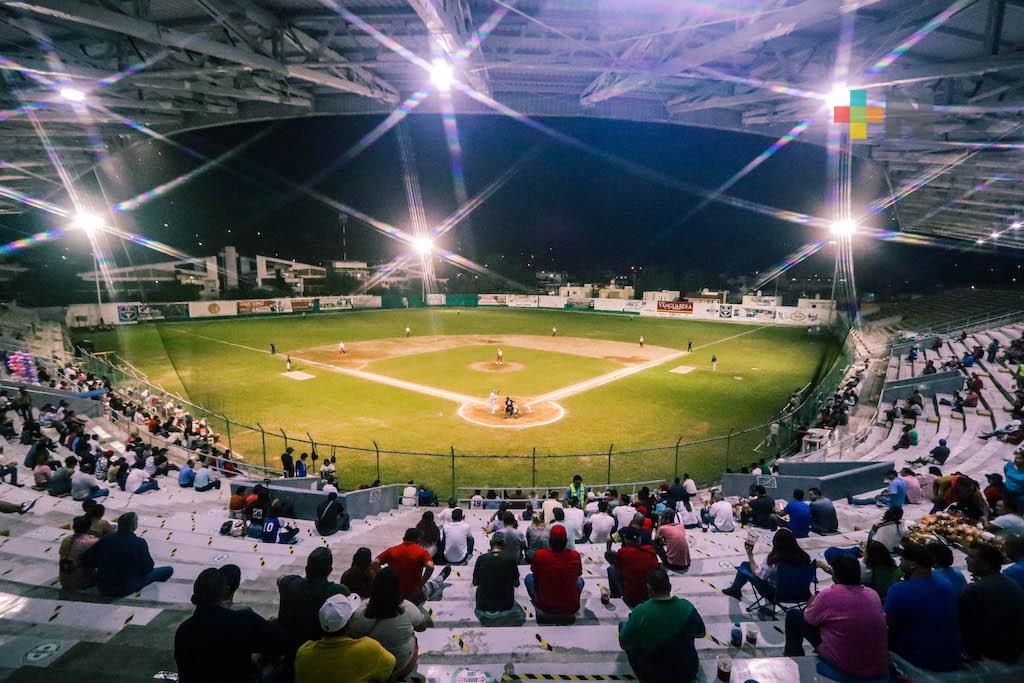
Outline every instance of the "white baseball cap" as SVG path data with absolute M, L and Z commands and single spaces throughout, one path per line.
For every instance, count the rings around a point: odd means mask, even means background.
M 338 594 L 328 598 L 319 611 L 319 621 L 322 629 L 327 633 L 336 633 L 345 627 L 361 603 L 360 597 L 355 594 L 348 596 Z

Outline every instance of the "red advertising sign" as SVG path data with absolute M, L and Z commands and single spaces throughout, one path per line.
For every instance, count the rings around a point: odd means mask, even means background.
M 657 306 L 658 313 L 674 313 L 693 314 L 693 302 L 686 300 L 681 301 L 658 301 Z

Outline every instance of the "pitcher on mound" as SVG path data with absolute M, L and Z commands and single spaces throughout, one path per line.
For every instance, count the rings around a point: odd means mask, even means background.
M 502 351 L 499 347 L 496 352 L 496 364 L 500 366 L 504 365 L 503 364 L 503 353 Z

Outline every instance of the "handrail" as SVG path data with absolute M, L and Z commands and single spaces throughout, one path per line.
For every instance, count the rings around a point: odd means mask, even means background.
M 996 315 L 987 315 L 964 318 L 960 320 L 933 326 L 916 331 L 918 336 L 928 334 L 940 335 L 960 331 L 976 331 L 1024 320 L 1024 309 Z

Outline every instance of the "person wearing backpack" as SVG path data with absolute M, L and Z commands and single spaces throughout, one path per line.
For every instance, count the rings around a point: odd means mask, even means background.
M 340 530 L 347 531 L 350 526 L 350 519 L 342 504 L 337 500 L 338 496 L 336 492 L 327 493 L 327 499 L 317 507 L 317 518 L 315 524 L 318 533 L 322 536 L 330 536 Z

